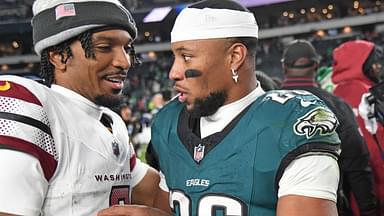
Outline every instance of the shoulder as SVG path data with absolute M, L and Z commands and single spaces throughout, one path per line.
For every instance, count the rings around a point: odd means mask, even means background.
M 260 117 L 272 132 L 281 131 L 280 144 L 290 146 L 298 146 L 309 143 L 330 143 L 338 144 L 340 141 L 335 131 L 339 124 L 338 120 L 333 112 L 327 107 L 323 101 L 316 96 L 306 91 L 298 90 L 280 90 L 269 92 L 256 101 L 254 113 L 263 113 L 261 114 L 254 114 Z M 292 145 L 295 141 L 296 145 Z
M 27 79 L 22 77 L 14 76 L 0 76 L 0 96 L 9 98 L 13 98 L 40 105 L 42 105 L 46 99 L 47 101 L 51 93 L 51 90 L 47 87 L 33 80 Z
M 259 98 L 257 104 L 265 113 L 270 113 L 272 117 L 275 116 L 274 119 L 279 119 L 294 118 L 298 119 L 298 118 L 306 116 L 318 115 L 327 116 L 329 120 L 337 122 L 337 121 L 334 115 L 326 105 L 323 100 L 311 93 L 307 91 L 301 90 L 277 90 L 268 92 Z
M 48 88 L 34 81 L 19 77 L 11 76 L 0 76 L 0 102 L 3 106 L 0 106 L 0 127 L 5 129 L 0 132 L 0 145 L 6 148 L 26 153 L 35 156 L 41 162 L 43 170 L 48 180 L 52 176 L 56 168 L 58 157 L 50 124 L 50 118 L 47 107 L 49 104 L 47 99 L 49 98 Z
M 308 91 L 302 90 L 273 90 L 266 92 L 262 97 L 264 102 L 265 101 L 269 101 L 267 103 L 286 108 L 286 107 L 295 106 L 300 102 L 305 101 L 310 101 L 313 103 L 317 103 L 322 101 L 315 95 Z M 304 105 L 306 104 L 305 102 Z

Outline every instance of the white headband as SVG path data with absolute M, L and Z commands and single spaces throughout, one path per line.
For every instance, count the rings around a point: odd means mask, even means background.
M 206 8 L 202 9 L 192 8 L 185 8 L 177 17 L 171 33 L 171 43 L 188 40 L 208 39 L 219 38 L 242 37 L 251 37 L 258 38 L 258 26 L 254 16 L 249 12 L 225 9 L 216 9 Z

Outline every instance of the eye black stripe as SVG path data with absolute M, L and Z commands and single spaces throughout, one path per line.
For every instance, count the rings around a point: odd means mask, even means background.
M 45 124 L 40 121 L 37 120 L 29 117 L 17 114 L 4 112 L 0 112 L 0 118 L 11 120 L 23 123 L 38 128 L 51 136 L 52 136 L 50 128 Z

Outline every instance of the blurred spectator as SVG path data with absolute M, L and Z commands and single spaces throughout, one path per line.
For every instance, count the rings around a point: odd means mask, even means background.
M 131 141 L 136 151 L 138 147 L 137 141 L 136 143 L 135 139 L 135 136 L 142 131 L 142 126 L 138 118 L 134 116 L 132 110 L 128 104 L 124 103 L 125 104 L 120 105 L 119 113 L 125 124 Z
M 259 82 L 263 90 L 266 91 L 279 89 L 279 87 L 277 83 L 268 75 L 262 71 L 256 70 L 256 75 L 257 79 Z
M 320 88 L 315 81 L 316 72 L 320 61 L 317 52 L 310 42 L 305 40 L 293 40 L 287 47 L 284 52 L 282 62 L 282 66 L 285 77 L 282 87 L 284 89 L 308 91 L 322 99 L 325 103 L 335 114 L 338 119 L 340 124 L 336 130 L 341 140 L 341 152 L 339 160 L 340 173 L 341 175 L 338 193 L 338 205 L 339 215 L 349 216 L 352 215 L 377 216 L 377 201 L 374 193 L 373 178 L 369 161 L 369 155 L 367 146 L 359 132 L 357 123 L 351 108 L 346 102 L 339 98 Z M 350 201 L 352 195 L 356 198 L 359 209 L 359 212 L 352 213 L 350 206 Z
M 323 66 L 319 68 L 318 67 L 315 78 L 320 87 L 321 88 L 331 93 L 332 93 L 335 87 L 334 83 L 332 81 L 332 67 Z
M 149 104 L 149 110 L 150 110 L 152 115 L 156 114 L 159 110 L 160 109 L 163 107 L 166 102 L 163 97 L 162 93 L 160 91 L 159 93 L 155 93 L 152 98 Z
M 358 108 L 363 94 L 368 92 L 370 87 L 379 81 L 379 75 L 381 71 L 381 66 L 380 62 L 382 58 L 382 53 L 381 48 L 374 44 L 374 43 L 362 40 L 356 40 L 343 43 L 334 50 L 333 55 L 334 62 L 333 67 L 332 81 L 336 84 L 336 88 L 334 90 L 334 94 L 343 98 L 351 105 L 359 123 L 360 129 L 368 146 L 371 158 L 370 162 L 373 168 L 376 187 L 376 193 L 377 193 L 380 205 L 380 215 L 384 215 L 384 169 L 383 154 L 381 145 L 384 140 L 384 128 L 380 125 L 375 135 L 370 134 L 365 127 L 364 121 L 358 113 Z

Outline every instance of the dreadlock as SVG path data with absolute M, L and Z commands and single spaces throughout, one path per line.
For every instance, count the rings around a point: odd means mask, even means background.
M 78 38 L 85 53 L 85 57 L 95 59 L 96 57 L 93 48 L 92 37 L 92 33 L 89 31 L 87 31 L 82 34 L 79 35 Z
M 95 60 L 96 56 L 94 52 L 92 40 L 92 36 L 93 32 L 89 30 L 76 37 L 63 42 L 63 43 L 50 47 L 44 50 L 41 55 L 41 69 L 40 76 L 44 79 L 44 84 L 50 87 L 52 83 L 54 83 L 55 78 L 54 75 L 54 68 L 53 64 L 49 60 L 49 52 L 55 52 L 60 54 L 62 63 L 65 65 L 69 58 L 73 56 L 70 46 L 75 40 L 79 40 L 84 51 L 86 58 L 91 58 Z M 142 64 L 139 58 L 137 56 L 133 45 L 133 43 L 128 51 L 132 64 L 132 67 Z
M 85 58 L 91 58 L 89 57 L 96 58 L 92 48 L 92 42 L 91 37 L 92 35 L 90 31 L 86 31 L 77 37 L 70 39 L 59 44 L 54 46 L 49 47 L 42 51 L 41 58 L 41 69 L 40 76 L 44 79 L 44 84 L 50 87 L 52 83 L 54 83 L 55 78 L 54 75 L 54 65 L 50 62 L 49 57 L 49 52 L 55 52 L 60 54 L 61 58 L 61 61 L 64 65 L 68 60 L 69 58 L 73 56 L 70 46 L 75 40 L 79 40 L 83 49 L 85 53 Z
M 54 67 L 52 63 L 50 62 L 49 57 L 49 53 L 51 52 L 55 52 L 60 54 L 61 58 L 61 62 L 65 64 L 69 58 L 73 56 L 72 52 L 70 48 L 70 44 L 74 41 L 72 40 L 68 40 L 58 45 L 50 47 L 44 50 L 41 55 L 41 70 L 40 75 L 43 79 L 45 84 L 50 87 L 52 83 L 53 83 L 55 78 L 54 75 Z

